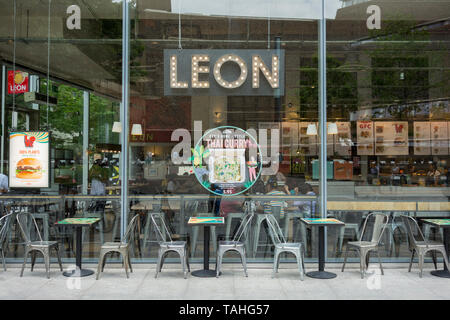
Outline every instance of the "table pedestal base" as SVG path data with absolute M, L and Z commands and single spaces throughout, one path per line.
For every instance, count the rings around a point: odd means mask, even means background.
M 306 273 L 307 276 L 312 278 L 319 279 L 332 279 L 337 277 L 338 276 L 334 273 L 323 271 L 312 271 L 314 272 L 310 272 Z
M 75 270 L 67 271 L 63 272 L 63 275 L 67 277 L 85 277 L 94 274 L 94 271 L 87 269 L 77 269 Z
M 193 276 L 205 278 L 210 277 L 216 277 L 216 271 L 214 270 L 197 270 L 192 272 L 191 273 L 192 277 Z
M 435 276 L 443 278 L 450 278 L 450 271 L 446 270 L 434 270 L 436 271 L 431 271 L 431 273 L 434 277 Z

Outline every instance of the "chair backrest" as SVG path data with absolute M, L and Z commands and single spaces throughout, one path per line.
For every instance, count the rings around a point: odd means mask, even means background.
M 378 244 L 380 243 L 383 233 L 389 222 L 389 215 L 384 213 L 378 212 L 374 212 L 369 214 L 366 218 L 361 232 L 360 241 L 363 241 L 364 238 L 367 238 L 368 231 L 367 226 L 369 221 L 373 218 L 374 220 L 371 237 L 370 235 L 369 240 L 371 242 L 375 242 Z
M 153 212 L 148 214 L 152 215 L 150 216 L 152 223 L 155 228 L 156 234 L 157 239 L 159 243 L 164 242 L 166 242 L 167 237 L 171 243 L 172 242 L 173 242 L 171 235 L 166 225 L 164 220 L 164 216 L 162 212 Z M 156 219 L 159 219 L 161 223 L 161 228 L 156 221 Z
M 40 231 L 35 219 L 31 213 L 27 212 L 22 212 L 18 214 L 16 218 L 22 235 L 26 243 L 28 243 L 32 241 L 31 236 L 31 230 L 34 226 L 36 232 L 38 236 L 39 241 L 43 241 Z
M 239 240 L 244 239 L 247 237 L 247 233 L 248 231 L 255 214 L 251 212 L 246 214 L 245 214 L 234 237 L 233 240 L 234 241 L 241 241 Z
M 417 245 L 417 241 L 422 241 L 426 243 L 427 242 L 416 220 L 413 218 L 409 216 L 405 215 L 400 216 L 407 231 L 407 232 L 410 248 Z M 417 239 L 416 237 L 417 234 Z
M 11 223 L 12 213 L 8 213 L 0 218 L 0 249 L 3 248 L 4 244 L 10 229 Z
M 126 243 L 129 243 L 130 241 L 137 224 L 137 219 L 139 218 L 139 214 L 136 214 L 131 220 L 127 227 L 124 237 Z
M 186 201 L 185 206 L 185 213 L 187 217 L 189 215 L 195 213 L 198 211 L 199 202 L 197 201 Z
M 266 215 L 266 219 L 269 229 L 269 234 L 274 244 L 277 244 L 286 243 L 286 240 L 280 227 L 277 221 L 277 220 L 273 214 L 268 214 Z
M 244 213 L 248 214 L 251 213 L 253 213 L 252 214 L 256 212 L 256 206 L 255 201 L 251 200 L 248 200 L 244 202 L 243 207 Z

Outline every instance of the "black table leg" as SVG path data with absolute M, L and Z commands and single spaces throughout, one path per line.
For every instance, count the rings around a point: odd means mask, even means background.
M 444 235 L 444 240 L 445 250 L 447 254 L 447 258 L 449 256 L 450 252 L 450 228 L 446 227 L 443 231 Z M 443 270 L 439 270 L 431 271 L 431 274 L 438 277 L 446 278 L 450 278 L 450 273 L 447 267 L 444 262 L 444 268 Z
M 82 269 L 82 227 L 80 226 L 76 226 L 76 269 L 74 270 L 64 272 L 63 275 L 67 277 L 83 277 L 88 276 L 94 274 L 94 271 L 86 269 Z
M 318 251 L 319 269 L 318 271 L 308 272 L 306 275 L 312 278 L 321 279 L 331 279 L 336 277 L 337 275 L 334 273 L 324 271 L 325 267 L 325 227 L 323 226 L 319 226 L 318 239 L 319 243 L 318 244 Z
M 210 231 L 210 226 L 205 225 L 204 228 L 204 255 L 203 266 L 203 270 L 198 270 L 191 273 L 193 276 L 200 277 L 215 277 L 217 272 L 213 270 L 209 270 L 209 263 Z

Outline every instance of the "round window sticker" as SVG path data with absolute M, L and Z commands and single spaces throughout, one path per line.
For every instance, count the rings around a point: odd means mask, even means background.
M 246 131 L 237 127 L 227 126 L 223 126 L 218 128 L 210 129 L 205 133 L 192 150 L 192 155 L 191 159 L 194 173 L 196 177 L 203 187 L 212 193 L 218 195 L 229 196 L 238 195 L 246 191 L 253 186 L 260 176 L 262 168 L 261 153 L 259 146 L 255 138 Z

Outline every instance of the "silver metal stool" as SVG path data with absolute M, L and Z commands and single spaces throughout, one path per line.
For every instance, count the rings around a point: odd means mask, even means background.
M 368 267 L 369 260 L 369 256 L 371 251 L 376 251 L 378 258 L 382 276 L 384 273 L 379 252 L 379 248 L 382 236 L 389 222 L 389 216 L 384 213 L 370 213 L 366 218 L 362 229 L 359 241 L 352 242 L 348 242 L 346 249 L 343 266 L 341 271 L 344 271 L 348 255 L 349 250 L 353 249 L 353 250 L 357 251 L 360 257 L 360 268 L 361 278 L 363 279 L 366 271 Z M 362 239 L 367 239 L 366 227 L 369 220 L 373 215 L 375 219 L 372 232 L 372 234 L 369 241 L 365 241 Z
M 249 213 L 244 216 L 238 229 L 235 235 L 231 241 L 219 241 L 217 252 L 216 265 L 216 277 L 220 276 L 223 256 L 226 252 L 231 251 L 237 251 L 240 255 L 244 270 L 244 273 L 246 277 L 248 276 L 247 271 L 246 254 L 245 243 L 241 239 L 243 238 L 248 239 L 248 229 L 251 224 L 252 220 L 254 216 L 254 213 Z
M 122 255 L 123 261 L 124 266 L 127 278 L 129 278 L 128 269 L 128 265 L 131 272 L 133 272 L 130 260 L 129 251 L 130 245 L 130 241 L 134 233 L 137 223 L 137 219 L 139 219 L 139 214 L 136 214 L 132 219 L 129 224 L 127 228 L 126 232 L 124 236 L 125 242 L 109 242 L 105 243 L 101 246 L 99 259 L 98 261 L 97 274 L 96 279 L 98 280 L 102 271 L 103 273 L 106 262 L 106 255 L 112 252 L 116 252 Z
M 150 213 L 151 220 L 155 228 L 157 237 L 159 242 L 158 259 L 156 270 L 155 278 L 157 278 L 159 273 L 162 269 L 166 255 L 170 252 L 175 252 L 179 254 L 181 261 L 185 280 L 187 277 L 187 272 L 190 272 L 190 268 L 188 259 L 187 246 L 187 241 L 173 241 L 170 232 L 169 232 L 165 223 L 163 217 L 160 213 Z M 162 230 L 161 229 L 155 219 L 161 219 Z M 164 240 L 169 238 L 169 241 Z
M 37 225 L 36 221 L 31 213 L 24 212 L 18 214 L 16 218 L 21 232 L 23 237 L 25 241 L 25 247 L 24 260 L 20 275 L 21 278 L 25 267 L 28 254 L 31 253 L 32 255 L 31 271 L 33 271 L 36 258 L 36 251 L 43 253 L 45 265 L 47 276 L 47 278 L 50 278 L 50 251 L 53 247 L 56 250 L 57 254 L 58 261 L 61 271 L 63 271 L 60 253 L 59 249 L 59 245 L 57 241 L 43 241 L 41 234 Z M 38 234 L 39 241 L 32 241 L 30 235 L 31 227 L 29 227 L 30 224 L 34 226 L 37 236 Z
M 269 227 L 269 233 L 275 246 L 274 255 L 274 259 L 272 277 L 273 278 L 278 271 L 280 261 L 280 257 L 281 253 L 287 252 L 295 255 L 298 265 L 300 273 L 300 278 L 303 282 L 305 273 L 304 258 L 304 247 L 301 243 L 287 242 L 279 225 L 276 219 L 273 215 L 269 215 L 265 218 Z

